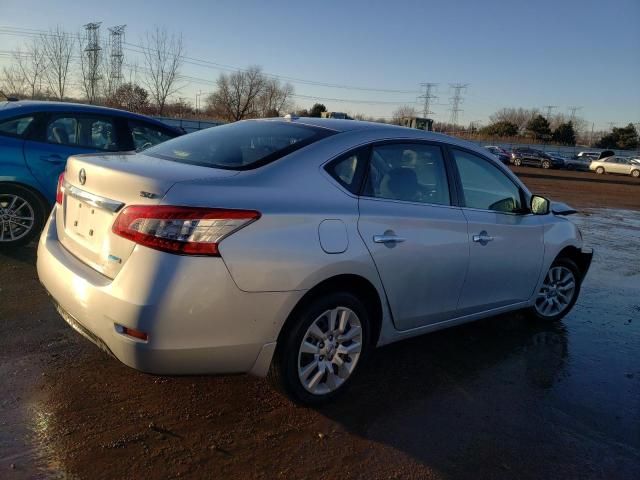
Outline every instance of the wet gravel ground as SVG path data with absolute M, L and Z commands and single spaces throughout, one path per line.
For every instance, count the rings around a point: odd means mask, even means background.
M 34 247 L 0 254 L 0 478 L 311 478 L 564 479 L 571 478 L 640 479 L 640 211 L 592 209 L 571 218 L 581 225 L 586 241 L 598 250 L 576 308 L 558 325 L 535 324 L 515 313 L 409 340 L 377 350 L 351 390 L 334 404 L 317 410 L 298 407 L 271 390 L 266 381 L 248 376 L 206 377 L 158 377 L 138 373 L 107 356 L 66 326 L 55 312 L 36 278 Z

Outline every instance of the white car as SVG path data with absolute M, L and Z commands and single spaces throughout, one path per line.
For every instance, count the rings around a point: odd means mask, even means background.
M 130 367 L 157 374 L 205 374 L 245 372 L 272 377 L 283 390 L 302 403 L 319 403 L 345 390 L 373 347 L 505 312 L 524 308 L 540 321 L 559 321 L 575 304 L 592 256 L 575 225 L 561 216 L 572 211 L 529 192 L 519 179 L 483 149 L 458 139 L 414 129 L 348 120 L 290 118 L 239 122 L 186 135 L 139 153 L 72 156 L 59 183 L 57 201 L 39 242 L 37 267 L 39 276 L 67 323 Z
M 614 174 L 629 175 L 634 178 L 640 178 L 640 160 L 626 157 L 614 156 L 590 162 L 589 170 L 594 171 L 598 174 L 610 173 Z

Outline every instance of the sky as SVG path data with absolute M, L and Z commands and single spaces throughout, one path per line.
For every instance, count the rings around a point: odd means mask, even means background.
M 330 110 L 389 117 L 400 104 L 420 107 L 420 82 L 438 83 L 433 119 L 448 122 L 450 114 L 451 83 L 467 84 L 458 121 L 463 125 L 475 120 L 486 124 L 490 114 L 503 107 L 541 108 L 554 104 L 554 113 L 568 113 L 568 106 L 580 106 L 578 113 L 598 130 L 640 121 L 640 0 L 450 1 L 446 2 L 410 1 L 243 1 L 156 0 L 152 1 L 0 0 L 0 65 L 6 65 L 11 56 L 1 54 L 13 50 L 28 37 L 4 33 L 8 27 L 47 30 L 58 25 L 67 31 L 78 32 L 86 22 L 102 22 L 104 36 L 108 26 L 126 24 L 126 42 L 139 45 L 145 32 L 160 26 L 182 35 L 188 56 L 231 67 L 261 66 L 266 73 L 295 78 L 295 105 L 308 108 L 318 100 Z M 213 91 L 213 83 L 223 69 L 185 64 L 182 74 L 204 80 L 199 83 L 185 82 L 178 96 L 194 103 L 196 93 Z M 133 52 L 125 51 L 125 63 L 143 63 Z M 339 88 L 309 84 L 310 81 L 358 88 Z

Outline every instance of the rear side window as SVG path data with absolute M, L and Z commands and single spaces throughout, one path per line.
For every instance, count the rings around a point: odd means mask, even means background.
M 211 128 L 176 138 L 146 150 L 146 154 L 177 162 L 209 167 L 236 170 L 252 169 L 271 162 L 330 135 L 336 132 L 320 128 L 284 122 L 270 121 L 245 121 Z
M 22 137 L 31 123 L 35 118 L 32 116 L 25 116 L 17 118 L 0 122 L 0 134 L 4 134 L 12 136 Z
M 364 147 L 346 154 L 333 161 L 327 165 L 326 169 L 329 174 L 345 188 L 352 193 L 357 195 L 360 190 L 369 152 L 369 147 Z
M 91 148 L 101 150 L 114 151 L 118 150 L 114 126 L 112 122 L 109 118 L 97 118 L 85 117 L 66 116 L 54 118 L 49 122 L 46 129 L 46 141 L 50 143 Z
M 161 128 L 156 126 L 133 121 L 129 121 L 129 125 L 131 132 L 135 150 L 137 151 L 141 151 L 176 137 L 176 134 L 171 134 L 167 131 Z

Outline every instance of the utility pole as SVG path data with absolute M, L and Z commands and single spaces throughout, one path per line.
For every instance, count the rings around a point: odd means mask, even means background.
M 430 115 L 435 114 L 430 109 L 433 100 L 437 99 L 438 97 L 432 93 L 436 88 L 438 84 L 436 83 L 421 83 L 420 86 L 425 89 L 425 93 L 417 98 L 424 100 L 423 113 L 423 118 L 430 118 Z
M 582 107 L 580 106 L 569 106 L 568 109 L 570 113 L 570 121 L 573 123 L 575 123 L 576 113 L 577 111 L 582 109 Z
M 86 77 L 87 85 L 87 94 L 89 102 L 93 103 L 97 97 L 98 93 L 98 82 L 100 78 L 100 74 L 99 70 L 101 49 L 99 41 L 99 31 L 101 22 L 95 22 L 84 25 L 86 32 L 86 46 L 84 50 L 87 60 L 87 73 Z
M 121 84 L 123 79 L 122 68 L 124 55 L 123 54 L 122 44 L 124 36 L 124 32 L 126 25 L 120 25 L 109 28 L 110 36 L 110 61 L 109 88 L 113 94 Z
M 456 84 L 450 84 L 450 87 L 453 91 L 453 95 L 450 99 L 450 103 L 451 107 L 450 110 L 451 114 L 450 118 L 450 122 L 454 127 L 454 131 L 458 121 L 458 117 L 459 113 L 463 111 L 460 107 L 461 103 L 463 103 L 462 93 L 466 90 L 469 84 L 454 83 Z
M 558 106 L 552 105 L 547 105 L 543 107 L 546 109 L 546 119 L 550 122 L 552 110 L 558 108 Z

